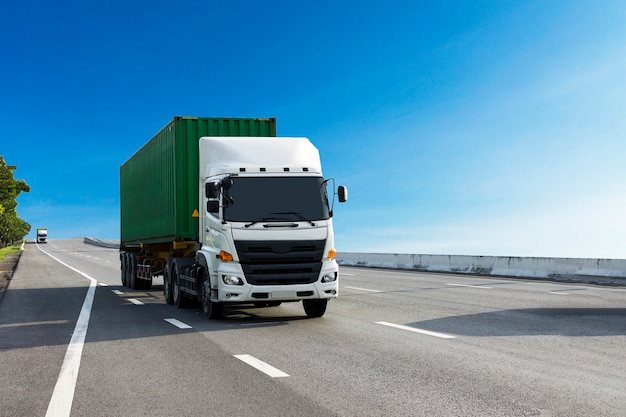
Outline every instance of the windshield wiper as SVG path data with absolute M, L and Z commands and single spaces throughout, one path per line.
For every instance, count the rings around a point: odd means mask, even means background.
M 276 217 L 263 217 L 263 218 L 251 222 L 244 225 L 245 228 L 247 228 L 257 223 L 265 221 L 284 221 L 288 220 L 288 219 Z M 281 213 L 271 213 L 274 214 L 283 214 Z
M 311 226 L 316 226 L 316 225 L 313 221 L 306 218 L 299 212 L 290 211 L 286 212 L 274 212 L 270 214 L 290 214 L 296 216 L 299 220 L 308 222 Z

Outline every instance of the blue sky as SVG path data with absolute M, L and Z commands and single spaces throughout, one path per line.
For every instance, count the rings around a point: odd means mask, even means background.
M 622 1 L 231 1 L 110 1 L 104 2 L 61 1 L 10 2 L 3 7 L 0 77 L 0 153 L 32 189 L 18 198 L 20 216 L 35 228 L 47 226 L 51 238 L 90 236 L 113 240 L 119 237 L 119 166 L 175 115 L 230 117 L 277 117 L 279 136 L 308 136 L 320 149 L 326 175 L 349 187 L 351 201 L 335 209 L 336 246 L 339 251 L 479 255 L 626 258 L 626 4 Z

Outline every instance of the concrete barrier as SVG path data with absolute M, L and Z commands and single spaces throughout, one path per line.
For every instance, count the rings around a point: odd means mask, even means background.
M 516 257 L 478 256 L 450 255 L 404 254 L 362 253 L 339 252 L 336 259 L 340 265 L 349 266 L 372 267 L 442 273 L 458 273 L 482 276 L 488 276 L 511 277 L 604 285 L 626 286 L 626 259 L 563 258 Z M 119 248 L 119 241 L 104 241 L 90 237 L 85 237 L 83 242 L 94 245 L 114 249 Z
M 337 254 L 337 260 L 340 265 L 351 266 L 373 267 L 446 273 L 459 273 L 483 276 L 513 277 L 550 280 L 554 281 L 626 286 L 626 259 L 559 258 L 478 256 L 448 255 L 399 254 L 365 253 L 349 253 L 343 252 Z

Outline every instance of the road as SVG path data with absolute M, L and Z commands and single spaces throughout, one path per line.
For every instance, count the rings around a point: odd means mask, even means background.
M 626 289 L 518 280 L 345 267 L 340 270 L 340 298 L 331 302 L 324 318 L 307 319 L 299 303 L 270 308 L 228 308 L 222 321 L 208 321 L 197 308 L 178 309 L 164 303 L 159 280 L 150 291 L 135 291 L 121 286 L 117 251 L 85 244 L 79 239 L 67 239 L 42 245 L 28 244 L 0 307 L 0 416 L 70 415 L 75 416 L 535 416 L 626 416 Z

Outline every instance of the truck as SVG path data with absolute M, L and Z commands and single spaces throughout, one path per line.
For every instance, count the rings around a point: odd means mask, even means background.
M 36 231 L 36 242 L 39 243 L 47 243 L 47 229 L 45 228 L 38 228 Z
M 335 185 L 334 179 L 323 177 L 319 151 L 307 137 L 276 137 L 276 118 L 218 118 L 177 116 L 120 166 L 120 264 L 122 285 L 135 289 L 151 289 L 154 277 L 162 277 L 164 301 L 181 309 L 193 303 L 200 306 L 208 319 L 221 319 L 224 307 L 236 305 L 277 306 L 284 302 L 302 302 L 305 315 L 311 318 L 324 316 L 329 299 L 338 298 L 338 268 L 332 223 L 334 203 L 347 201 L 347 187 Z

